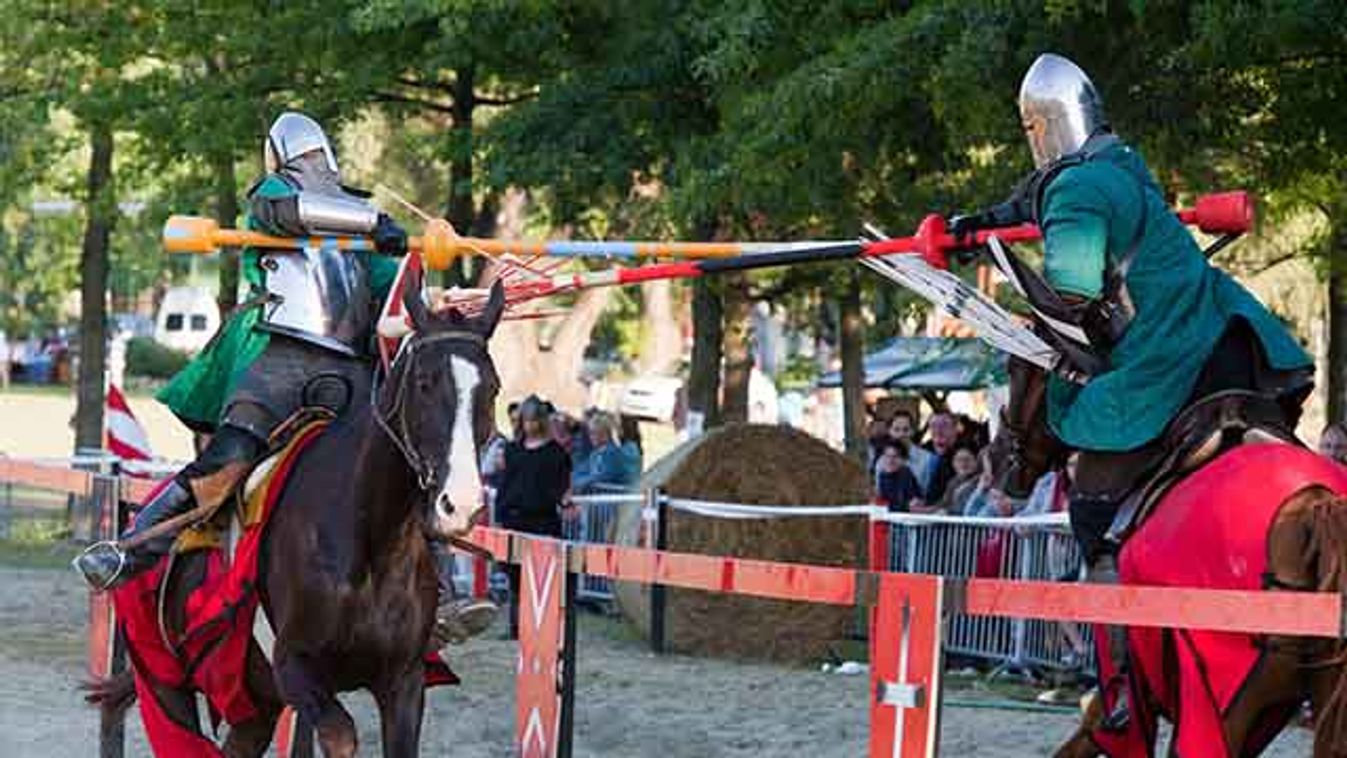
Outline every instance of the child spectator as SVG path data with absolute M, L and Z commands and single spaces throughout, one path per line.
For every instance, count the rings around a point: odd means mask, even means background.
M 891 441 L 883 447 L 877 462 L 875 479 L 877 498 L 887 505 L 890 512 L 910 512 L 912 501 L 920 498 L 921 490 L 915 476 L 909 467 L 905 447 L 901 442 Z

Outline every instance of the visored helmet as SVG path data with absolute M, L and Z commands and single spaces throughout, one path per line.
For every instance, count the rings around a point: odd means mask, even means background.
M 309 116 L 296 112 L 285 112 L 276 118 L 269 130 L 264 145 L 264 162 L 267 173 L 274 173 L 298 156 L 321 149 L 329 169 L 335 174 L 339 171 L 335 156 L 328 139 L 321 126 Z
M 1022 124 L 1026 132 L 1036 166 L 1040 168 L 1064 156 L 1080 150 L 1092 135 L 1109 129 L 1102 100 L 1087 74 L 1070 60 L 1056 54 L 1046 53 L 1038 57 L 1025 75 L 1020 89 L 1019 104 Z

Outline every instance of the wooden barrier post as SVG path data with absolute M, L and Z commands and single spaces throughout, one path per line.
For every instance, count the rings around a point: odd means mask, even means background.
M 89 645 L 89 667 L 91 675 L 98 679 L 109 678 L 123 671 L 128 663 L 125 639 L 118 628 L 111 594 L 104 592 L 90 592 Z M 115 539 L 125 524 L 120 481 L 114 468 L 113 476 L 95 476 L 91 483 L 89 497 L 95 500 L 92 516 L 94 527 L 92 537 L 96 540 Z M 99 746 L 99 758 L 121 758 L 124 754 L 125 736 L 124 719 L 113 717 L 106 709 L 100 709 Z
M 650 588 L 650 645 L 653 652 L 664 653 L 667 647 L 666 636 L 666 622 L 667 588 L 662 584 L 654 581 Z M 648 491 L 645 507 L 655 514 L 653 529 L 654 542 L 653 549 L 657 551 L 667 550 L 669 511 L 667 503 L 660 488 L 652 488 Z
M 513 541 L 520 566 L 519 632 L 519 657 L 516 692 L 516 754 L 524 758 L 569 758 L 572 718 L 568 712 L 573 702 L 573 693 L 566 693 L 573 686 L 574 646 L 574 597 L 562 597 L 574 586 L 568 579 L 569 563 L 567 543 L 555 540 L 515 535 Z M 567 651 L 567 639 L 572 641 Z
M 878 601 L 872 617 L 871 640 L 871 715 L 870 758 L 912 758 L 936 756 L 938 751 L 941 693 L 944 580 L 938 576 L 884 573 L 879 576 Z
M 558 742 L 558 758 L 572 758 L 574 727 L 574 703 L 576 676 L 577 639 L 576 600 L 580 574 L 568 569 L 566 576 L 563 615 L 563 642 L 559 686 L 560 710 Z

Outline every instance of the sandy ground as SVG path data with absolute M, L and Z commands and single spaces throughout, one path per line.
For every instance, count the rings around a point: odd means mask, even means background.
M 72 423 L 75 412 L 76 402 L 73 394 L 45 389 L 40 391 L 24 388 L 0 393 L 0 452 L 15 457 L 67 457 L 74 449 Z M 161 405 L 148 396 L 133 396 L 127 399 L 130 407 L 145 429 L 156 456 L 178 460 L 191 458 L 191 434 Z
M 580 627 L 575 745 L 576 756 L 686 758 L 706 756 L 814 756 L 825 758 L 866 754 L 868 678 L 827 675 L 807 670 L 669 656 L 653 657 L 617 623 L 585 614 Z M 87 598 L 73 572 L 57 568 L 20 568 L 0 561 L 0 733 L 0 757 L 45 758 L 96 754 L 98 714 L 83 705 L 76 687 L 84 675 Z M 458 650 L 453 662 L 466 685 L 432 690 L 428 697 L 423 742 L 424 754 L 479 758 L 509 755 L 513 728 L 515 647 L 494 632 Z M 947 707 L 943 714 L 942 753 L 952 756 L 1025 757 L 1047 755 L 1073 728 L 1072 715 Z M 0 394 L 0 452 L 27 457 L 69 455 L 74 397 L 23 391 Z M 130 399 L 159 456 L 182 459 L 190 453 L 190 436 L 163 408 L 145 396 Z M 378 723 L 369 697 L 357 693 L 345 699 L 361 727 L 362 754 L 378 755 Z M 1309 755 L 1308 734 L 1297 731 L 1281 738 L 1271 756 Z M 137 717 L 127 722 L 127 756 L 150 755 Z M 972 692 L 958 692 L 959 699 L 977 698 Z
M 706 756 L 817 756 L 824 758 L 865 755 L 867 734 L 867 679 L 765 665 L 737 664 L 676 656 L 654 657 L 612 621 L 583 615 L 580 632 L 576 724 L 576 756 L 687 758 Z M 83 673 L 85 596 L 74 576 L 61 569 L 0 567 L 0 706 L 0 755 L 12 758 L 95 755 L 98 714 L 82 705 L 75 687 Z M 423 744 L 424 754 L 480 758 L 508 755 L 513 725 L 514 645 L 491 634 L 462 648 L 453 662 L 467 684 L 432 691 L 428 698 Z M 1025 757 L 1047 755 L 1072 728 L 1071 715 L 946 707 L 944 714 L 942 752 L 951 756 Z M 378 755 L 377 724 L 369 697 L 357 694 L 346 699 L 361 727 L 362 755 Z M 1284 736 L 1272 756 L 1309 755 L 1308 734 L 1297 732 Z M 128 723 L 127 756 L 149 755 L 137 718 Z

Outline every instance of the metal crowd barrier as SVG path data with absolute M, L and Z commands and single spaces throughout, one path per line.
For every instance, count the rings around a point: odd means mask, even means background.
M 573 496 L 572 502 L 579 507 L 579 517 L 574 520 L 563 522 L 563 537 L 568 540 L 583 543 L 610 544 L 615 543 L 615 531 L 619 510 L 623 507 L 641 507 L 645 501 L 645 496 L 638 492 L 627 491 Z M 614 599 L 611 579 L 605 577 L 585 574 L 580 577 L 577 593 L 578 599 L 610 604 Z
M 889 570 L 902 572 L 933 574 L 949 577 L 969 577 L 1048 581 L 1076 581 L 1080 573 L 1081 555 L 1064 519 L 993 519 L 887 514 L 883 520 L 890 522 Z M 1094 651 L 1089 628 L 1067 622 L 954 614 L 950 617 L 946 638 L 947 653 L 994 662 L 998 672 L 1033 673 L 1045 671 L 1094 670 Z

